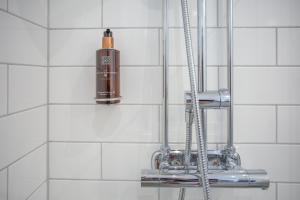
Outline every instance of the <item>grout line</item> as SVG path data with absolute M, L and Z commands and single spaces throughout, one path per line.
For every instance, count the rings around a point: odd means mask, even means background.
M 70 68 L 74 67 L 73 68 L 77 67 L 86 68 L 91 67 L 95 68 L 97 66 L 93 65 L 52 65 L 48 67 L 53 68 Z M 137 67 L 142 68 L 142 67 L 146 68 L 144 67 L 155 68 L 162 67 L 162 65 L 122 65 L 119 67 L 123 68 L 126 67 L 124 68 L 131 67 Z
M 6 90 L 7 100 L 6 98 L 7 102 L 7 108 L 6 115 L 10 114 L 9 113 L 9 94 L 10 96 L 9 89 L 9 80 L 10 82 L 9 76 L 9 72 L 10 68 L 8 64 L 6 70 L 7 68 L 7 92 Z
M 0 10 L 1 11 L 2 11 L 8 14 L 17 18 L 25 21 L 31 24 L 47 30 L 47 27 L 44 26 L 30 20 L 15 14 L 7 10 L 1 9 Z
M 275 183 L 275 199 L 278 200 L 278 183 Z
M 104 22 L 103 23 L 104 19 L 103 21 L 104 15 L 104 11 L 103 7 L 104 3 L 104 0 L 101 0 L 101 28 L 103 28 Z
M 275 31 L 275 49 L 276 53 L 275 51 L 276 58 L 275 56 L 276 62 L 276 66 L 278 66 L 278 28 L 276 28 Z
M 160 198 L 161 194 L 161 188 L 157 188 L 157 190 L 158 200 L 162 199 Z
M 108 107 L 109 105 L 93 103 L 49 103 L 49 105 L 59 105 L 76 106 L 86 105 L 103 107 Z M 148 104 L 144 103 L 146 104 L 140 103 L 120 103 L 117 105 L 114 106 L 154 106 L 161 105 L 161 103 L 153 104 Z
M 47 106 L 47 104 L 44 104 L 40 105 L 24 109 L 20 110 L 15 112 L 9 113 L 6 115 L 4 115 L 0 116 L 0 119 L 3 118 L 7 117 L 12 115 L 21 113 L 33 110 L 37 108 L 40 108 L 44 106 Z
M 275 68 L 273 69 L 280 68 L 296 68 L 300 67 L 300 65 L 235 65 L 234 68 L 260 68 L 262 69 L 267 68 L 272 68 L 270 69 Z M 226 65 L 220 65 L 220 67 L 226 67 Z
M 139 142 L 135 141 L 83 141 L 76 141 L 58 140 L 50 140 L 49 143 L 89 143 L 93 143 L 112 144 L 141 144 L 158 145 L 162 144 L 160 142 L 156 142 L 140 141 Z M 288 143 L 280 142 L 282 143 L 266 142 L 259 143 L 257 142 L 235 142 L 235 144 L 244 145 L 284 145 L 299 146 L 300 144 L 300 143 Z M 209 145 L 226 145 L 226 144 L 225 140 L 224 142 L 208 142 Z M 183 141 L 181 142 L 170 142 L 171 145 L 184 144 L 185 142 Z M 195 142 L 192 144 L 196 144 Z
M 238 68 L 258 68 L 262 69 L 267 68 L 273 69 L 272 68 L 276 69 L 279 68 L 285 69 L 290 68 L 300 68 L 300 65 L 236 65 L 233 67 Z M 60 68 L 85 67 L 97 67 L 94 65 L 51 65 L 51 66 L 49 65 L 50 68 Z M 121 65 L 121 68 L 134 67 L 141 67 L 139 68 L 146 67 L 153 68 L 162 67 L 162 64 L 156 65 L 147 65 L 141 64 L 143 65 Z M 186 65 L 169 65 L 170 68 L 185 68 L 188 66 Z M 227 66 L 225 65 L 207 65 L 208 68 L 212 68 L 217 67 L 225 68 Z M 29 65 L 18 64 L 17 65 L 27 66 Z M 6 63 L 0 63 L 1 64 L 8 64 Z M 48 67 L 46 66 L 39 66 L 42 67 Z M 37 66 L 38 65 L 34 65 L 33 66 Z M 32 66 L 32 65 L 30 65 L 28 66 Z
M 49 108 L 50 94 L 50 70 L 49 66 L 50 62 L 50 33 L 49 29 L 50 25 L 50 0 L 47 0 L 47 114 L 46 112 L 47 118 L 47 192 L 47 200 L 51 199 L 50 198 L 50 186 L 49 182 L 50 174 L 50 147 L 49 143 L 50 135 L 50 116 L 49 112 L 50 106 Z
M 113 182 L 137 182 L 137 183 L 141 181 L 138 179 L 88 179 L 72 178 L 50 178 L 50 181 L 77 181 L 92 181 Z
M 105 26 L 101 27 L 73 27 L 55 28 L 48 28 L 51 30 L 96 30 L 94 29 L 99 30 L 108 28 L 115 29 L 162 29 L 162 26 L 144 27 L 140 26 L 142 27 L 110 27 Z M 283 27 L 278 26 L 260 27 L 242 26 L 235 26 L 232 28 L 237 29 L 267 29 L 286 28 L 300 28 L 300 26 L 281 26 Z M 207 26 L 207 29 L 224 29 L 227 27 L 225 26 Z M 179 26 L 169 26 L 169 29 L 183 29 L 183 27 Z M 195 29 L 198 27 L 196 26 L 191 26 L 191 29 Z
M 27 67 L 44 67 L 44 68 L 48 66 L 42 65 L 30 64 L 26 64 L 14 63 L 0 62 L 0 64 L 9 65 L 15 65 Z
M 103 180 L 99 179 L 92 179 L 84 178 L 86 179 L 74 178 L 50 178 L 51 182 L 52 180 L 57 181 L 98 181 L 102 182 L 100 181 L 107 182 L 135 182 L 139 183 L 141 181 L 138 179 L 101 179 Z M 272 181 L 269 183 L 278 184 L 300 184 L 300 182 L 292 182 L 288 181 L 290 182 L 280 181 Z
M 276 105 L 275 108 L 275 119 L 276 125 L 275 123 L 276 128 L 275 126 L 276 130 L 275 129 L 276 136 L 276 140 L 275 140 L 277 144 L 278 142 L 278 105 Z
M 37 150 L 46 144 L 48 143 L 46 142 L 45 142 L 41 144 L 31 150 L 20 157 L 7 165 L 4 167 L 0 169 L 0 171 L 4 170 L 4 169 L 9 167 L 11 166 L 25 157 L 30 154 Z
M 161 106 L 158 106 L 158 124 L 159 128 L 158 135 L 158 142 L 161 143 L 162 143 L 162 133 L 163 135 L 162 128 L 162 123 L 161 119 L 162 121 L 161 114 L 162 110 Z
M 220 10 L 220 4 L 219 0 L 215 1 L 217 2 L 217 7 L 216 5 L 217 9 L 216 7 L 217 11 L 217 27 L 220 27 L 220 12 L 219 14 Z
M 220 68 L 218 65 L 217 69 L 218 73 L 217 80 L 218 84 L 216 85 L 218 85 L 218 89 L 222 88 L 221 87 L 220 77 L 222 76 L 220 76 L 221 70 L 220 72 Z
M 162 40 L 161 35 L 161 31 L 162 30 L 158 29 L 158 54 L 159 62 L 158 60 L 159 65 L 157 65 L 163 67 L 161 51 L 161 38 Z
M 6 191 L 7 192 L 6 197 L 7 199 L 5 200 L 9 200 L 9 168 L 6 169 L 7 173 L 7 178 L 6 182 L 7 186 Z
M 84 106 L 82 105 L 89 106 L 100 106 L 105 107 L 108 105 L 104 105 L 93 103 L 59 103 L 53 102 L 55 103 L 49 103 L 49 105 L 58 106 Z M 235 106 L 278 106 L 276 105 L 281 106 L 300 106 L 300 104 L 250 104 L 244 103 L 246 104 L 235 104 Z M 163 104 L 159 103 L 155 104 L 139 103 L 121 103 L 115 106 L 159 106 Z M 167 105 L 171 106 L 183 106 L 186 104 L 182 103 L 172 103 Z M 0 118 L 3 117 L 2 115 Z
M 133 141 L 128 141 L 130 142 L 126 141 L 122 142 L 123 141 L 74 141 L 58 140 L 50 140 L 49 143 L 69 143 L 73 144 L 72 143 L 76 144 L 85 143 L 90 144 L 88 143 L 95 144 L 101 143 L 103 147 L 103 144 L 153 144 L 151 145 L 161 144 L 158 142 L 153 142 L 143 141 L 139 142 Z
M 24 199 L 27 200 L 33 196 L 33 194 L 34 194 L 46 183 L 47 184 L 48 179 L 44 180 L 32 193 L 31 192 L 27 198 Z
M 100 167 L 101 166 L 100 172 L 101 174 L 100 178 L 103 179 L 103 145 L 104 144 L 100 143 L 101 153 L 101 158 L 100 159 L 101 163 Z

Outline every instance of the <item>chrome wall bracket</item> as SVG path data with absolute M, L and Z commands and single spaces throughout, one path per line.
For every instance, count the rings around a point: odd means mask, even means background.
M 213 108 L 218 108 L 218 109 L 222 108 L 226 108 L 230 106 L 231 99 L 230 94 L 228 89 L 219 89 L 221 90 L 213 91 L 207 91 L 198 93 L 198 101 L 200 108 L 204 109 Z M 187 105 L 191 105 L 192 101 L 191 92 L 187 91 L 189 92 L 185 92 L 185 104 Z
M 208 161 L 208 169 L 211 170 L 221 170 L 234 169 L 241 168 L 241 162 L 240 157 L 238 153 L 235 153 L 234 157 L 229 157 L 230 154 L 227 154 L 226 151 L 222 150 L 209 150 L 207 151 Z M 182 170 L 186 169 L 191 170 L 197 170 L 197 163 L 198 155 L 196 151 L 191 151 L 190 163 L 189 167 L 185 165 L 184 150 L 170 150 L 167 156 L 167 160 L 168 162 L 166 166 L 164 163 L 165 168 L 163 169 L 174 170 Z M 165 155 L 160 151 L 158 151 L 153 154 L 152 159 L 153 157 L 152 164 L 153 164 L 152 168 L 155 169 L 161 169 L 162 163 L 165 162 Z M 230 163 L 230 165 L 227 164 Z

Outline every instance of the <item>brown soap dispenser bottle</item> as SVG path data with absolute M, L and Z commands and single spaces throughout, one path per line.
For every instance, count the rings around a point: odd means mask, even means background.
M 96 50 L 96 102 L 99 104 L 112 104 L 119 103 L 121 98 L 120 93 L 120 51 L 114 49 L 114 45 L 113 34 L 109 28 L 104 33 L 102 40 L 102 49 Z

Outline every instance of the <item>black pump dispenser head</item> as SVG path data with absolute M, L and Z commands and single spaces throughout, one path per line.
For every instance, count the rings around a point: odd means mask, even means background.
M 110 29 L 106 29 L 106 31 L 104 33 L 104 37 L 112 37 L 113 35 L 113 34 Z

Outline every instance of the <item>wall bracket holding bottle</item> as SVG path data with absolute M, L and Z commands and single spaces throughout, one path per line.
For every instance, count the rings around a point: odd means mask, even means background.
M 96 97 L 95 99 L 97 104 L 113 104 L 120 103 L 121 98 L 120 93 L 120 51 L 115 49 L 114 48 L 114 43 L 113 34 L 109 28 L 103 33 L 102 44 L 102 49 L 96 50 Z

